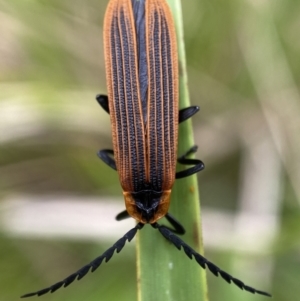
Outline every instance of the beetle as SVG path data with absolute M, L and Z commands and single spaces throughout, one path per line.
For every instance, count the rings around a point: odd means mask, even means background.
M 112 246 L 100 256 L 63 280 L 45 289 L 23 295 L 22 297 L 39 296 L 49 292 L 54 292 L 62 286 L 66 287 L 76 279 L 81 279 L 90 271 L 95 271 L 104 260 L 108 263 L 115 251 L 120 252 L 127 241 L 131 241 L 139 230 L 143 228 L 145 224 L 150 224 L 154 229 L 158 229 L 161 234 L 179 250 L 183 248 L 189 258 L 194 258 L 202 268 L 207 268 L 216 276 L 221 275 L 228 283 L 232 282 L 242 289 L 254 293 L 269 296 L 269 294 L 246 285 L 241 281 L 223 271 L 194 250 L 174 234 L 184 234 L 184 227 L 168 212 L 170 201 L 171 190 L 175 180 L 189 176 L 204 169 L 204 164 L 200 160 L 187 158 L 196 151 L 198 147 L 194 146 L 177 159 L 178 125 L 191 117 L 200 110 L 198 106 L 193 106 L 178 110 L 178 61 L 175 28 L 170 10 L 165 0 L 110 0 L 106 11 L 104 23 L 104 44 L 106 75 L 108 95 L 98 95 L 95 99 L 110 116 L 112 131 L 113 150 L 108 149 L 99 151 L 98 155 L 103 162 L 118 172 L 125 202 L 126 210 L 117 215 L 116 219 L 121 220 L 131 216 L 137 221 L 137 225 L 129 231 Z M 158 224 L 158 220 L 165 216 L 173 228 Z M 176 172 L 176 163 L 192 166 L 182 171 Z

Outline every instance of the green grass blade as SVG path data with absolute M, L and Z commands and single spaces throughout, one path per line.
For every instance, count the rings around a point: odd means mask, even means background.
M 138 286 L 138 301 L 183 300 L 208 300 L 206 277 L 205 271 L 193 260 L 189 260 L 183 251 L 179 251 L 162 237 L 158 231 L 147 225 L 138 233 L 137 246 L 137 264 Z M 182 237 L 185 242 L 203 255 L 203 248 L 201 232 L 200 211 L 200 204 L 196 176 L 192 176 L 184 179 L 177 180 L 172 191 L 172 197 L 170 211 L 184 226 L 186 230 L 186 234 Z M 180 108 L 188 107 L 190 105 L 189 100 L 183 32 L 183 26 L 180 0 L 168 0 L 169 4 L 172 11 L 176 27 L 178 48 L 180 77 Z M 189 120 L 180 125 L 179 136 L 179 143 L 178 154 L 183 153 L 194 144 L 191 121 Z M 161 223 L 166 223 L 164 219 Z

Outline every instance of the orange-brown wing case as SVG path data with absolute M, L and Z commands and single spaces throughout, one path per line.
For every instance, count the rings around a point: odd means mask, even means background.
M 158 192 L 169 191 L 175 180 L 178 127 L 178 65 L 175 30 L 170 10 L 165 0 L 110 0 L 105 16 L 104 27 L 104 44 L 106 72 L 114 154 L 117 169 L 123 191 L 128 193 L 141 191 L 146 187 Z

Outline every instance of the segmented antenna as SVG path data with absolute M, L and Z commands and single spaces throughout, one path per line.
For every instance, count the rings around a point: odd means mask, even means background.
M 191 259 L 194 257 L 198 264 L 204 269 L 208 268 L 217 278 L 220 274 L 223 279 L 229 283 L 233 282 L 237 286 L 241 289 L 255 294 L 255 293 L 266 296 L 271 297 L 269 293 L 262 291 L 256 289 L 245 284 L 240 280 L 230 275 L 209 261 L 204 257 L 198 253 L 189 246 L 171 231 L 165 226 L 155 223 L 151 225 L 154 229 L 158 229 L 161 234 L 169 241 L 180 251 L 182 247 L 186 255 Z
M 127 240 L 129 243 L 133 239 L 137 232 L 139 230 L 143 228 L 144 224 L 138 223 L 134 228 L 129 231 L 111 247 L 107 250 L 100 256 L 95 259 L 88 264 L 83 267 L 63 280 L 56 283 L 47 288 L 34 292 L 23 295 L 21 298 L 25 298 L 30 297 L 35 295 L 40 296 L 45 294 L 49 292 L 53 293 L 54 292 L 63 286 L 66 287 L 72 283 L 75 279 L 79 280 L 83 278 L 89 271 L 93 272 L 100 266 L 105 258 L 105 263 L 109 261 L 113 255 L 115 250 L 118 254 L 122 250 Z

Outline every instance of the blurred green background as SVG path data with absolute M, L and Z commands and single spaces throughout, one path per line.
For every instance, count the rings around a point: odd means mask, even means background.
M 0 301 L 17 300 L 21 294 L 39 289 L 60 280 L 99 255 L 133 225 L 134 221 L 114 222 L 114 216 L 124 208 L 117 174 L 96 158 L 96 151 L 103 148 L 111 148 L 110 119 L 94 100 L 96 93 L 106 93 L 102 37 L 102 24 L 107 0 L 56 0 L 48 1 L 0 0 L 0 245 Z M 272 293 L 274 301 L 295 300 L 300 294 L 300 117 L 299 83 L 300 79 L 300 2 L 295 0 L 210 1 L 186 0 L 183 4 L 184 25 L 191 101 L 201 107 L 201 111 L 193 120 L 195 139 L 199 148 L 197 156 L 205 162 L 207 168 L 198 175 L 201 194 L 205 255 L 223 269 L 253 286 Z M 133 242 L 95 273 L 68 288 L 41 298 L 45 300 L 136 300 L 135 251 Z M 248 294 L 208 274 L 210 300 L 268 300 L 263 297 Z M 182 260 L 188 260 L 183 253 Z

